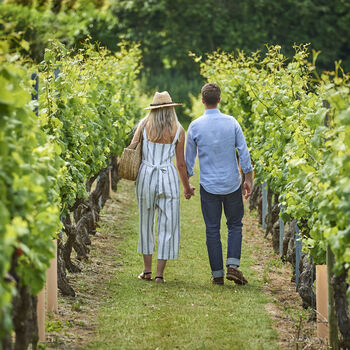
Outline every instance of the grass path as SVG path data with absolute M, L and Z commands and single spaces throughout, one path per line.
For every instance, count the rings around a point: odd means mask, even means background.
M 108 289 L 109 298 L 103 302 L 99 309 L 95 339 L 85 349 L 192 349 L 278 349 L 278 333 L 273 329 L 272 322 L 265 306 L 272 300 L 263 290 L 263 281 L 257 270 L 251 267 L 256 264 L 255 245 L 246 245 L 243 237 L 242 270 L 249 280 L 249 284 L 245 286 L 237 286 L 226 280 L 224 286 L 211 285 L 210 271 L 205 242 L 205 229 L 200 208 L 199 194 L 189 201 L 181 199 L 181 234 L 180 255 L 177 260 L 169 261 L 164 274 L 167 284 L 141 281 L 136 278 L 143 268 L 142 256 L 136 253 L 138 237 L 138 215 L 133 183 L 121 180 L 117 192 L 112 195 L 112 202 L 117 202 L 117 206 L 110 205 L 105 208 L 104 215 L 110 219 L 103 221 L 100 230 L 121 237 L 121 240 L 111 240 L 111 251 L 118 263 L 115 275 L 108 279 L 108 285 L 102 287 Z M 222 236 L 224 255 L 226 252 L 227 228 L 222 220 Z M 192 182 L 199 193 L 198 170 Z M 251 226 L 246 224 L 243 233 L 244 237 L 249 237 Z M 118 222 L 111 224 L 111 216 Z M 155 257 L 153 270 L 155 274 Z

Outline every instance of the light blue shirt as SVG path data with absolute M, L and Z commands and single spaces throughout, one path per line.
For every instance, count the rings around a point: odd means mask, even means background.
M 186 152 L 185 150 L 187 170 L 189 176 L 193 176 L 193 170 L 198 148 L 198 154 L 200 170 L 200 183 L 207 192 L 214 194 L 228 194 L 237 190 L 241 184 L 241 177 L 237 161 L 236 148 L 239 154 L 241 167 L 244 173 L 252 172 L 252 168 L 250 156 L 242 130 L 239 124 L 235 118 L 231 116 L 223 114 L 217 109 L 210 109 L 205 111 L 204 115 L 195 120 L 190 124 L 187 135 Z

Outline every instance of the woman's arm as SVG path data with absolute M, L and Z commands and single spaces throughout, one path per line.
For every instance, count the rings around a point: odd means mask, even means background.
M 184 157 L 185 130 L 181 127 L 181 129 L 178 141 L 176 147 L 176 164 L 182 184 L 183 184 L 184 192 L 186 199 L 189 199 L 194 193 L 195 188 L 189 183 L 189 179 L 188 177 L 186 163 Z

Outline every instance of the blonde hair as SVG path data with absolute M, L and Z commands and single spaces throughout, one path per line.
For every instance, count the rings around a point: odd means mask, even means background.
M 147 116 L 143 119 L 140 122 L 141 127 L 145 127 L 147 123 L 147 129 L 149 133 L 148 138 L 155 141 L 159 141 L 164 135 L 164 134 L 168 134 L 170 137 L 173 133 L 173 131 L 178 125 L 178 119 L 174 107 L 162 107 L 164 108 L 159 108 L 151 110 Z

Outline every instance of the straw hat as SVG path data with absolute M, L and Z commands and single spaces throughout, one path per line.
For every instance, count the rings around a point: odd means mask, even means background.
M 162 91 L 164 92 L 156 92 L 153 98 L 153 100 L 152 104 L 149 105 L 151 106 L 144 108 L 148 110 L 154 109 L 168 107 L 182 105 L 181 103 L 174 103 L 171 98 L 170 94 L 166 91 Z

